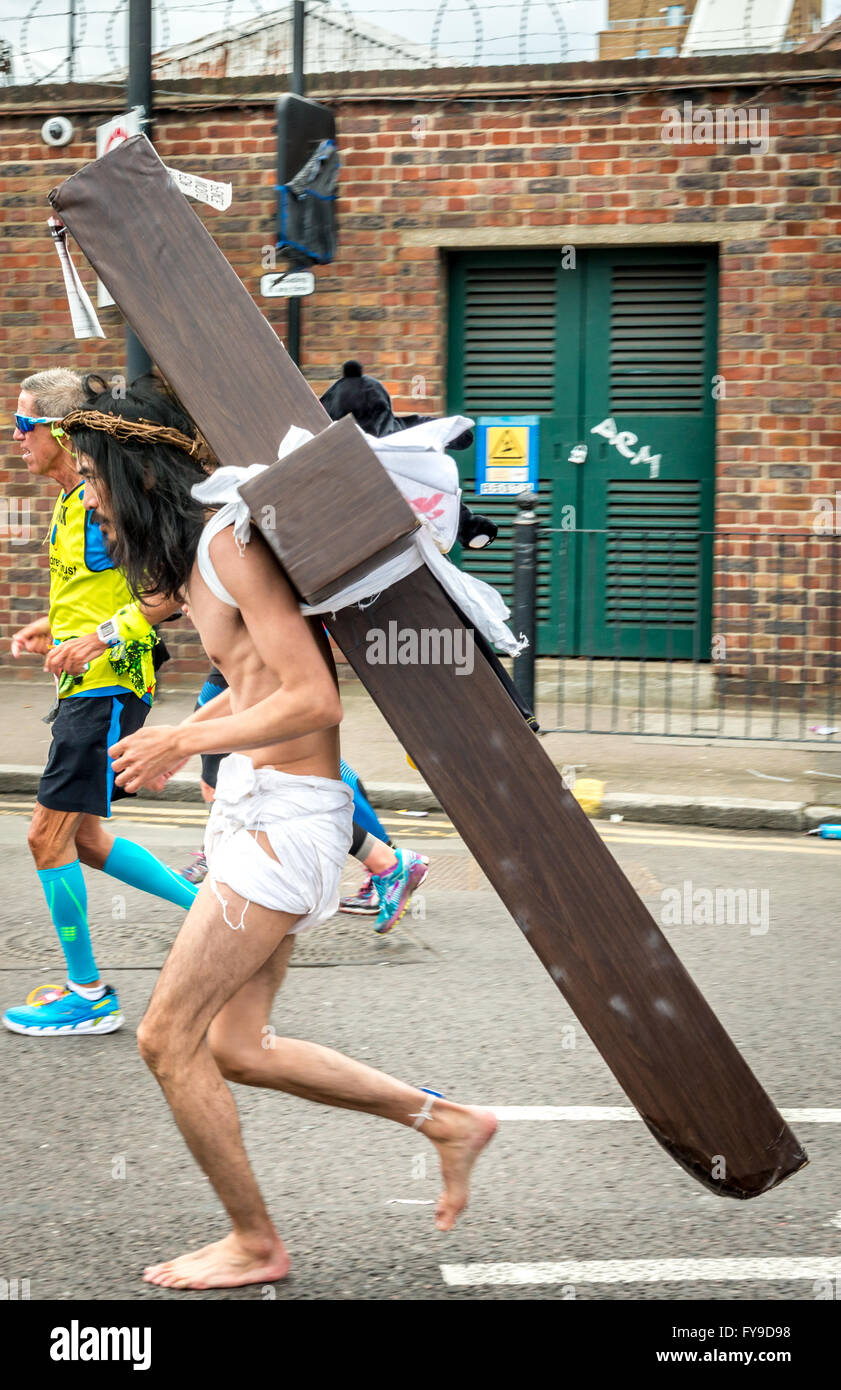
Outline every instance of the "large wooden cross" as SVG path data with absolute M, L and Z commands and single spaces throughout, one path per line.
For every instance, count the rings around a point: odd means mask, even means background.
M 761 1194 L 804 1165 L 808 1158 L 478 650 L 471 674 L 451 665 L 369 665 L 367 633 L 396 621 L 398 628 L 466 635 L 448 597 L 425 566 L 395 584 L 363 610 L 353 607 L 326 618 L 329 629 L 651 1132 L 684 1168 L 714 1192 L 745 1198 Z M 313 603 L 410 542 L 414 516 L 350 420 L 333 424 L 145 137 L 135 137 L 73 176 L 49 194 L 53 205 L 223 464 L 273 463 L 279 442 L 292 424 L 310 430 L 317 438 L 262 474 L 243 491 L 252 513 L 300 596 Z

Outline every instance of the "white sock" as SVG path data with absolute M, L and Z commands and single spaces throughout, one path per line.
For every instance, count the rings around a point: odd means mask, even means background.
M 96 1001 L 103 997 L 106 992 L 106 987 L 103 983 L 96 986 L 88 986 L 77 984 L 69 980 L 67 982 L 67 988 L 81 997 L 90 1001 Z

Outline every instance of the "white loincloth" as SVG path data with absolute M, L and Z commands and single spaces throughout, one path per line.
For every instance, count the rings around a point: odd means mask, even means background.
M 320 924 L 337 911 L 340 878 L 352 840 L 353 792 L 344 782 L 320 777 L 291 774 L 272 768 L 258 768 L 242 753 L 225 756 L 219 767 L 216 793 L 205 835 L 204 847 L 211 886 L 222 906 L 225 923 L 235 930 L 245 928 L 245 912 L 250 901 L 269 909 L 302 916 L 291 933 Z M 229 921 L 226 902 L 219 884 L 247 901 L 238 924 Z M 259 831 L 264 831 L 276 860 L 255 839 Z

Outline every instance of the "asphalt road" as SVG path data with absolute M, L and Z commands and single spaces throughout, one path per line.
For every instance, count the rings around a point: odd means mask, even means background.
M 5 1137 L 0 1277 L 28 1279 L 30 1299 L 447 1300 L 812 1300 L 841 1295 L 840 1109 L 838 880 L 841 845 L 789 836 L 606 825 L 601 833 L 656 915 L 690 890 L 753 889 L 754 922 L 666 925 L 671 941 L 781 1110 L 814 1112 L 791 1123 L 810 1153 L 811 1165 L 770 1194 L 745 1204 L 709 1196 L 665 1155 L 638 1120 L 595 1050 L 443 816 L 422 820 L 390 819 L 396 834 L 432 855 L 432 870 L 414 916 L 383 941 L 362 921 L 339 917 L 303 944 L 272 1016 L 278 1032 L 315 1039 L 454 1099 L 505 1108 L 498 1136 L 477 1170 L 470 1210 L 450 1236 L 435 1232 L 431 1211 L 438 1187 L 433 1150 L 418 1135 L 371 1118 L 237 1087 L 246 1144 L 294 1265 L 286 1283 L 213 1295 L 153 1289 L 138 1278 L 143 1265 L 216 1237 L 224 1225 L 215 1196 L 189 1157 L 157 1087 L 136 1052 L 134 1032 L 181 913 L 99 875 L 87 875 L 99 964 L 120 995 L 128 1026 L 112 1036 L 37 1040 L 0 1032 L 0 1129 Z M 37 982 L 62 979 L 61 961 L 25 845 L 24 807 L 0 802 L 0 841 L 4 870 L 2 1002 L 19 1002 Z M 133 809 L 119 820 L 119 832 L 136 836 L 178 867 L 199 840 L 200 807 Z

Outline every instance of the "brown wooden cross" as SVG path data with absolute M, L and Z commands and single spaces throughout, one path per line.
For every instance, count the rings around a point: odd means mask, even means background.
M 745 1198 L 767 1191 L 808 1161 L 800 1146 L 478 650 L 472 672 L 454 665 L 371 665 L 365 658 L 371 629 L 433 631 L 464 639 L 463 624 L 426 566 L 390 587 L 365 609 L 351 608 L 327 617 L 328 627 L 638 1112 L 668 1153 L 714 1192 Z M 326 413 L 145 137 L 134 137 L 51 192 L 51 203 L 224 464 L 273 463 L 279 442 L 293 424 L 311 431 L 316 439 L 260 475 L 242 491 L 254 516 L 298 593 L 315 603 L 409 542 L 414 516 L 351 421 L 330 425 Z M 508 1047 L 503 1020 L 498 1045 Z

